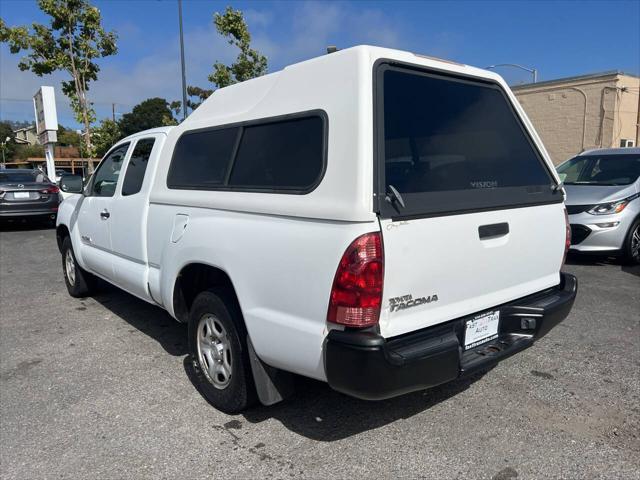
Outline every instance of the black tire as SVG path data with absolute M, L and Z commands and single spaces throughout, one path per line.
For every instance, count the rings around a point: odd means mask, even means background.
M 640 238 L 640 218 L 637 218 L 633 223 L 627 234 L 624 245 L 623 250 L 624 257 L 625 263 L 632 265 L 640 265 L 640 252 L 636 242 L 640 241 L 639 236 Z
M 71 296 L 77 298 L 82 298 L 91 294 L 95 290 L 96 279 L 93 275 L 87 272 L 78 265 L 70 238 L 66 237 L 63 241 L 62 246 L 62 266 L 65 283 L 68 291 Z M 67 259 L 67 255 L 70 255 L 74 265 L 74 278 L 71 278 L 66 265 Z
M 197 388 L 209 403 L 219 410 L 229 414 L 239 413 L 254 404 L 257 398 L 246 343 L 247 336 L 239 309 L 233 295 L 223 290 L 215 290 L 199 293 L 191 306 L 189 317 L 188 334 L 189 351 Z M 214 342 L 218 342 L 217 360 L 213 359 L 198 348 L 202 340 L 210 339 Z M 219 337 L 214 337 L 214 332 L 209 332 L 205 318 L 215 323 L 213 331 L 223 332 L 224 343 Z M 223 368 L 220 363 L 230 365 L 230 375 L 215 372 L 217 367 Z M 214 347 L 209 351 L 215 351 Z

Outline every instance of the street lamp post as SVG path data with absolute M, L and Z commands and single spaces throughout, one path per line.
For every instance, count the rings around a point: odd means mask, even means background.
M 183 31 L 182 8 L 182 0 L 178 0 L 179 20 L 180 44 L 181 59 L 182 81 L 182 89 L 183 103 L 182 107 L 183 113 L 183 120 L 186 119 L 187 113 L 187 103 L 186 80 L 185 67 L 184 48 Z
M 522 66 L 518 64 L 506 63 L 502 63 L 504 64 L 489 65 L 491 66 L 486 67 L 486 69 L 493 69 L 497 67 L 511 67 L 518 68 L 522 70 L 526 71 L 532 74 L 533 79 L 533 83 L 536 83 L 537 81 L 538 70 L 535 68 L 531 68 Z

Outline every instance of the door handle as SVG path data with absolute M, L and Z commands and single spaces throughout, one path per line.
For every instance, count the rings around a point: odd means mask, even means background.
M 109 218 L 110 216 L 110 214 L 106 208 L 100 213 L 100 215 L 101 219 L 105 220 Z
M 509 225 L 506 221 L 502 223 L 499 223 L 480 226 L 478 228 L 479 238 L 481 239 L 494 237 L 503 236 L 509 233 Z

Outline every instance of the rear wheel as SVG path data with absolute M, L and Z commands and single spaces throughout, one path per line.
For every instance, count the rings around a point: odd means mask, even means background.
M 189 321 L 189 349 L 193 364 L 198 388 L 205 398 L 216 408 L 226 413 L 237 413 L 252 405 L 256 398 L 255 388 L 251 371 L 246 343 L 246 334 L 239 310 L 230 295 L 222 291 L 207 291 L 199 294 L 192 304 Z
M 70 295 L 77 298 L 87 297 L 94 289 L 95 281 L 95 277 L 80 267 L 77 263 L 70 238 L 66 237 L 62 244 L 62 265 L 66 287 Z
M 636 265 L 640 264 L 640 218 L 635 220 L 630 229 L 625 240 L 624 253 L 626 261 L 632 265 Z

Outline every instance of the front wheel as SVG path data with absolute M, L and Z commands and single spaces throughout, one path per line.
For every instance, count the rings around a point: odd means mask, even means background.
M 189 327 L 189 349 L 193 364 L 198 388 L 205 398 L 216 408 L 226 413 L 239 413 L 255 402 L 256 395 L 246 343 L 246 332 L 243 326 L 241 315 L 231 296 L 221 291 L 207 291 L 199 294 L 195 299 L 190 310 Z
M 72 297 L 81 298 L 85 297 L 91 294 L 95 283 L 95 277 L 83 269 L 78 265 L 70 238 L 66 237 L 62 244 L 62 265 L 65 283 L 68 291 Z
M 627 262 L 633 265 L 637 265 L 640 264 L 640 218 L 635 220 L 630 229 L 625 240 L 624 251 L 625 258 Z

